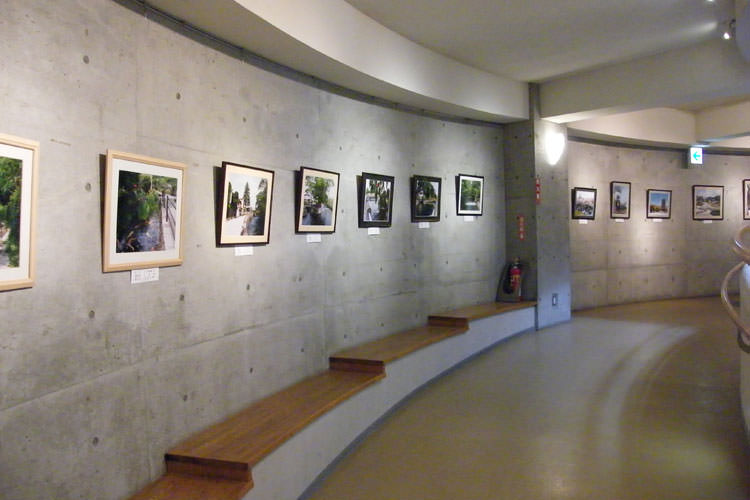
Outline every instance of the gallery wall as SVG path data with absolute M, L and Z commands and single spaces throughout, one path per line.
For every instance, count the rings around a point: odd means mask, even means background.
M 187 436 L 262 397 L 326 367 L 329 353 L 422 323 L 430 313 L 493 299 L 505 253 L 505 212 L 501 128 L 422 117 L 332 92 L 315 81 L 210 43 L 112 0 L 9 0 L 3 3 L 0 52 L 1 132 L 40 142 L 39 187 L 36 234 L 36 281 L 33 288 L 0 293 L 0 493 L 2 499 L 56 498 L 121 499 L 131 494 L 162 473 L 164 451 Z M 185 163 L 184 264 L 161 269 L 158 282 L 131 285 L 129 272 L 102 273 L 101 248 L 103 156 L 108 148 Z M 231 161 L 275 171 L 270 244 L 254 247 L 254 255 L 237 257 L 233 248 L 216 248 L 213 188 L 221 161 Z M 313 244 L 294 232 L 294 177 L 301 165 L 340 172 L 340 198 L 336 232 Z M 395 176 L 394 223 L 375 237 L 357 227 L 356 180 L 363 171 Z M 443 178 L 442 220 L 423 230 L 410 221 L 408 183 L 414 173 Z M 485 176 L 484 215 L 471 222 L 456 216 L 454 176 L 459 173 Z
M 593 188 L 598 190 L 595 221 L 570 220 L 573 309 L 665 298 L 717 295 L 722 280 L 731 267 L 737 262 L 730 245 L 735 232 L 744 222 L 742 214 L 742 180 L 750 177 L 750 156 L 705 154 L 703 167 L 686 168 L 686 151 L 633 148 L 574 141 L 569 141 L 569 187 Z M 724 219 L 707 222 L 692 219 L 692 185 L 724 185 Z M 609 217 L 610 181 L 631 182 L 631 218 L 619 222 Z M 657 222 L 646 218 L 646 193 L 648 189 L 672 190 L 671 218 Z

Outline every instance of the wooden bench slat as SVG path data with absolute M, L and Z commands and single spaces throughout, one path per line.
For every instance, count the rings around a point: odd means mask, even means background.
M 428 324 L 446 326 L 451 325 L 468 327 L 468 322 L 512 311 L 536 306 L 536 301 L 522 301 L 520 302 L 512 302 L 507 303 L 497 302 L 470 306 L 439 314 L 428 316 Z
M 329 358 L 331 368 L 337 370 L 356 370 L 365 371 L 377 369 L 384 371 L 386 364 L 444 339 L 466 332 L 466 328 L 454 327 L 430 326 L 428 325 L 386 336 L 355 347 L 338 352 Z
M 217 469 L 225 468 L 229 474 L 235 474 L 236 470 L 246 470 L 249 478 L 250 468 L 264 457 L 318 417 L 371 384 L 383 378 L 384 374 L 335 371 L 330 370 L 304 380 L 288 388 L 259 401 L 237 414 L 193 436 L 168 452 L 166 456 L 168 468 L 171 462 L 189 463 L 194 466 L 207 465 L 206 474 L 217 474 Z
M 168 473 L 133 496 L 130 500 L 230 500 L 241 499 L 253 486 L 252 481 L 237 481 L 190 475 L 173 474 Z

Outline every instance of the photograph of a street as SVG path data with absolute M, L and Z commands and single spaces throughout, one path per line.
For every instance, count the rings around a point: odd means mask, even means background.
M 228 172 L 225 214 L 222 234 L 232 236 L 262 235 L 265 229 L 266 205 L 268 182 L 265 178 L 236 172 Z

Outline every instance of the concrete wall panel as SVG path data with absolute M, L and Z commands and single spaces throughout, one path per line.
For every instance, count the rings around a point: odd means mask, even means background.
M 493 299 L 505 255 L 504 129 L 421 117 L 328 91 L 323 84 L 263 62 L 246 62 L 229 49 L 148 18 L 112 0 L 9 1 L 4 3 L 0 49 L 0 93 L 3 97 L 3 132 L 40 141 L 41 147 L 37 236 L 37 281 L 32 289 L 0 293 L 0 488 L 1 498 L 124 499 L 162 472 L 165 448 L 259 398 L 327 367 L 327 356 L 338 349 L 423 323 L 428 314 Z M 111 148 L 185 163 L 184 264 L 160 270 L 159 282 L 131 286 L 129 272 L 101 273 L 101 199 L 102 157 Z M 223 160 L 275 171 L 270 245 L 255 247 L 253 256 L 235 257 L 234 249 L 215 247 L 216 181 Z M 337 232 L 312 245 L 294 231 L 295 172 L 303 165 L 341 173 Z M 374 237 L 357 227 L 357 176 L 364 171 L 396 176 L 393 225 Z M 409 177 L 415 173 L 443 178 L 441 221 L 419 230 L 409 219 Z M 455 215 L 455 177 L 459 172 L 485 176 L 484 215 L 469 223 Z
M 570 142 L 570 177 L 585 186 L 589 184 L 598 190 L 596 222 L 582 225 L 570 220 L 573 279 L 573 308 L 578 309 L 599 305 L 666 298 L 717 294 L 722 278 L 736 260 L 730 248 L 731 237 L 743 222 L 741 193 L 742 179 L 747 178 L 748 157 L 709 154 L 703 168 L 685 169 L 685 152 L 676 151 L 650 150 L 576 142 Z M 692 186 L 698 184 L 725 186 L 724 220 L 706 223 L 692 219 Z M 609 217 L 609 184 L 613 180 L 631 182 L 631 218 L 618 223 Z M 672 218 L 656 221 L 645 217 L 647 189 L 672 189 Z M 605 302 L 592 303 L 589 291 L 580 289 L 576 283 L 586 283 L 593 271 L 606 271 Z

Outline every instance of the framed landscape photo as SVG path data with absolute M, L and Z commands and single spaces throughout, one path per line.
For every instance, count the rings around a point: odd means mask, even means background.
M 268 244 L 270 237 L 270 227 L 274 172 L 269 170 L 228 162 L 222 162 L 223 178 L 223 187 L 221 199 L 221 222 L 219 244 L 224 245 L 253 244 Z
M 182 261 L 182 211 L 184 195 L 184 164 L 123 152 L 108 150 L 106 160 L 103 242 L 103 272 L 109 272 L 154 267 L 181 265 Z
M 2 134 L 0 134 L 0 291 L 33 287 L 35 264 L 35 228 L 39 146 L 38 142 Z
M 359 227 L 391 227 L 392 216 L 394 185 L 394 177 L 369 173 L 362 173 L 358 189 Z
M 745 179 L 742 184 L 743 204 L 743 220 L 750 220 L 750 179 Z
M 441 193 L 441 179 L 437 177 L 432 177 L 416 175 L 411 178 L 411 218 L 412 222 L 436 222 L 440 220 Z
M 610 184 L 610 218 L 619 219 L 626 219 L 630 218 L 631 182 L 612 181 Z
M 476 215 L 481 216 L 483 207 L 483 189 L 484 177 L 464 174 L 460 174 L 456 176 L 456 187 L 457 215 Z
M 305 167 L 301 167 L 299 176 L 298 203 L 296 231 L 300 233 L 312 232 L 317 233 L 335 233 L 339 183 L 339 174 L 332 172 Z
M 573 187 L 571 194 L 571 219 L 595 220 L 595 216 L 597 193 L 596 189 L 591 188 Z
M 724 186 L 702 185 L 692 185 L 693 211 L 693 220 L 723 220 Z
M 646 214 L 647 218 L 656 219 L 669 219 L 671 216 L 671 204 L 672 190 L 647 189 L 647 201 Z

